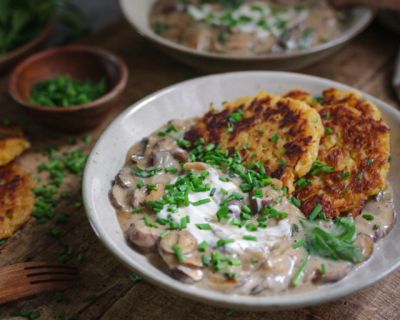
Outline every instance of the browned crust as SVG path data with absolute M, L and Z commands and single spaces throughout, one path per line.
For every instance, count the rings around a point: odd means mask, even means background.
M 381 118 L 379 111 L 372 103 L 361 98 L 358 94 L 341 92 L 336 89 L 329 89 L 323 92 L 323 100 L 321 104 L 312 101 L 311 96 L 305 92 L 290 92 L 287 96 L 298 97 L 304 101 L 307 101 L 319 110 L 325 128 L 331 128 L 337 142 L 332 143 L 332 136 L 326 133 L 322 138 L 318 158 L 336 170 L 331 173 L 318 173 L 315 177 L 309 174 L 305 177 L 312 180 L 312 185 L 296 192 L 296 196 L 302 200 L 302 209 L 305 214 L 309 214 L 319 200 L 323 206 L 323 210 L 327 216 L 334 217 L 343 214 L 351 214 L 355 216 L 360 214 L 368 197 L 374 195 L 385 186 L 389 163 L 389 140 L 390 130 Z M 352 163 L 351 170 L 344 169 L 342 164 Z M 345 172 L 349 172 L 350 176 L 344 179 L 340 178 Z
M 25 171 L 12 164 L 0 167 L 0 239 L 9 237 L 26 222 L 28 221 L 34 206 L 34 197 L 33 193 L 34 183 L 31 177 Z
M 294 168 L 302 157 L 309 152 L 309 148 L 313 138 L 310 133 L 311 125 L 309 119 L 305 117 L 305 111 L 297 106 L 298 102 L 294 100 L 267 95 L 251 99 L 247 103 L 233 104 L 227 103 L 222 111 L 210 111 L 196 121 L 196 125 L 185 134 L 185 139 L 189 140 L 192 144 L 202 137 L 208 143 L 221 144 L 222 148 L 230 150 L 231 149 L 238 148 L 245 161 L 252 162 L 259 160 L 263 162 L 266 170 L 274 178 L 282 179 L 285 186 L 292 184 L 295 175 Z M 264 146 L 270 151 L 277 148 L 270 138 L 274 132 L 279 134 L 284 144 L 279 148 L 283 151 L 273 150 L 271 157 L 265 157 L 260 150 Z M 227 130 L 232 114 L 241 110 L 244 114 L 241 119 L 233 123 L 232 132 Z M 274 127 L 273 133 L 264 134 L 258 130 L 263 129 L 269 130 Z M 244 150 L 239 147 L 244 141 L 250 146 Z M 252 156 L 257 150 L 257 157 Z

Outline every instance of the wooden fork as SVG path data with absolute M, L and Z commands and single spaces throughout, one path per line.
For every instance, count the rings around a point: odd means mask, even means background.
M 35 295 L 48 291 L 65 289 L 75 285 L 79 279 L 78 269 L 74 267 L 38 261 L 32 262 L 22 263 L 0 268 L 0 304 Z

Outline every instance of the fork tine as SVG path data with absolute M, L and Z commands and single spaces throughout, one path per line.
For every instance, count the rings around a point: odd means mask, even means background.
M 77 268 L 64 265 L 54 264 L 38 261 L 23 263 L 0 268 L 0 304 L 3 303 L 38 294 L 44 292 L 63 289 L 73 286 L 80 280 L 79 273 Z
M 28 278 L 29 283 L 36 284 L 34 283 L 39 283 L 55 281 L 57 282 L 62 281 L 77 281 L 79 280 L 79 276 L 75 274 L 39 274 Z
M 54 268 L 48 267 L 50 268 L 38 268 L 26 270 L 25 268 L 26 275 L 29 277 L 33 277 L 37 275 L 48 274 L 65 274 L 74 275 L 78 273 L 78 271 L 73 269 L 62 269 Z
M 26 270 L 43 268 L 47 268 L 66 269 L 72 269 L 76 271 L 77 271 L 77 268 L 76 267 L 60 264 L 53 264 L 40 261 L 36 261 L 34 262 L 22 263 L 21 266 L 23 266 Z

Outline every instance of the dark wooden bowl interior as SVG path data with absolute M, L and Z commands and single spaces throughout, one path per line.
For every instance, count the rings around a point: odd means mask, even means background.
M 15 88 L 17 94 L 21 100 L 30 105 L 30 99 L 32 88 L 37 82 L 44 81 L 60 75 L 69 74 L 73 79 L 80 80 L 93 80 L 98 81 L 106 77 L 107 87 L 107 92 L 111 91 L 116 85 L 120 78 L 120 73 L 119 66 L 107 57 L 94 52 L 85 51 L 64 50 L 66 51 L 55 51 L 50 54 L 37 59 L 31 63 L 25 65 L 20 71 L 18 75 L 18 81 Z

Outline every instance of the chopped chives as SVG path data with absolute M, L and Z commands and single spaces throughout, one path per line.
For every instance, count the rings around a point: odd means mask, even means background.
M 180 221 L 180 227 L 181 229 L 185 229 L 186 228 L 188 223 L 190 222 L 190 217 L 188 216 L 184 216 L 186 217 L 182 217 Z
M 211 261 L 211 257 L 207 255 L 202 255 L 202 263 L 206 266 L 210 266 L 212 265 Z
M 279 139 L 280 138 L 278 134 L 274 134 L 271 139 L 272 141 L 276 143 Z
M 177 144 L 181 147 L 186 149 L 190 147 L 190 142 L 187 140 L 183 139 L 179 139 L 177 142 Z
M 335 132 L 334 131 L 332 128 L 328 127 L 325 128 L 325 133 L 329 135 L 331 135 Z
M 243 238 L 244 240 L 253 241 L 257 241 L 257 237 L 249 235 L 244 235 Z
M 253 232 L 258 230 L 256 229 L 258 229 L 256 225 L 252 223 L 250 223 L 245 226 L 248 231 Z
M 349 177 L 350 175 L 350 173 L 348 172 L 343 172 L 340 177 L 342 180 L 343 180 Z
M 296 249 L 302 247 L 304 245 L 305 241 L 306 240 L 302 239 L 298 241 L 294 243 L 293 242 L 292 248 Z
M 217 212 L 216 215 L 218 219 L 218 221 L 224 220 L 228 220 L 229 216 L 228 215 L 229 209 L 227 205 L 222 205 Z
M 175 243 L 175 244 L 172 245 L 172 249 L 173 249 L 179 262 L 182 263 L 185 261 L 185 256 L 182 249 L 179 245 Z
M 208 249 L 209 245 L 207 242 L 204 241 L 200 243 L 197 248 L 199 250 L 197 251 L 204 252 Z
M 143 218 L 146 225 L 147 226 L 151 228 L 158 228 L 158 226 L 154 223 L 153 222 L 151 219 L 148 215 L 144 215 Z
M 196 227 L 201 230 L 212 230 L 212 228 L 210 224 L 205 223 L 203 224 L 196 224 Z
M 164 231 L 160 234 L 160 238 L 163 238 L 169 234 L 170 234 L 170 230 L 166 230 Z
M 325 264 L 323 264 L 325 263 L 321 264 L 321 271 L 324 276 L 327 272 L 327 269 Z
M 289 201 L 294 205 L 299 208 L 301 205 L 301 201 L 295 197 L 291 195 L 289 197 Z
M 310 221 L 311 220 L 314 220 L 319 214 L 322 210 L 322 208 L 321 204 L 317 204 L 312 211 L 309 216 Z
M 235 241 L 232 239 L 227 238 L 223 239 L 219 239 L 217 242 L 217 247 L 221 247 L 226 245 L 227 244 L 233 243 Z
M 192 202 L 190 203 L 194 206 L 200 206 L 207 203 L 211 202 L 211 199 L 207 198 L 194 202 Z
M 331 115 L 330 111 L 328 111 L 325 116 L 326 121 L 327 120 L 330 120 Z
M 373 216 L 370 214 L 363 214 L 362 216 L 365 220 L 370 221 L 374 220 L 374 216 Z
M 215 192 L 216 192 L 216 188 L 212 188 L 212 189 L 209 195 L 210 197 L 214 196 Z
M 298 270 L 294 276 L 291 282 L 291 286 L 293 287 L 297 287 L 300 283 L 302 280 L 308 263 L 309 257 L 309 255 L 307 255 L 304 259 Z

